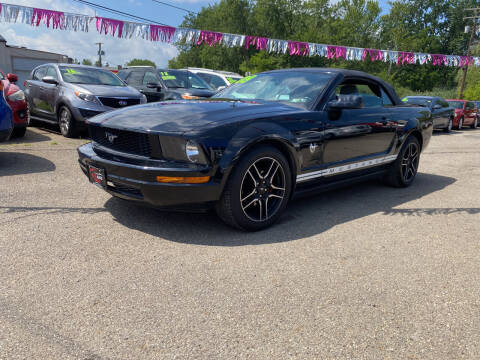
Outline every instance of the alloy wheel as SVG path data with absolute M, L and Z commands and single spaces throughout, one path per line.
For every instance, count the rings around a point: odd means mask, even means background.
M 59 126 L 60 126 L 61 131 L 63 134 L 67 134 L 69 130 L 70 124 L 70 116 L 69 112 L 65 109 L 62 109 L 60 116 Z
M 248 168 L 243 177 L 240 189 L 240 202 L 243 213 L 247 217 L 252 221 L 259 222 L 267 221 L 277 213 L 281 206 L 286 194 L 286 183 L 285 172 L 280 162 L 273 158 L 269 157 L 263 157 L 258 159 Z
M 459 121 L 458 126 L 458 130 L 461 130 L 463 127 L 463 118 L 460 118 Z
M 453 124 L 453 120 L 451 119 L 449 119 L 448 126 L 448 131 L 451 131 L 452 129 Z
M 415 143 L 410 143 L 406 149 L 403 155 L 401 165 L 401 171 L 404 182 L 407 183 L 411 182 L 417 173 L 419 161 L 419 146 Z

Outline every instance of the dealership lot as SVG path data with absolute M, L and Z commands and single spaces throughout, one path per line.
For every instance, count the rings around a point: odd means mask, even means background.
M 29 128 L 25 138 L 0 144 L 0 359 L 285 359 L 480 359 L 480 243 L 480 131 L 467 129 L 446 134 L 436 133 L 422 157 L 418 176 L 412 188 L 394 189 L 373 182 L 293 202 L 276 226 L 258 233 L 241 233 L 226 226 L 213 214 L 178 214 L 137 207 L 112 197 L 89 183 L 78 166 L 76 148 L 87 140 L 65 138 L 50 129 Z

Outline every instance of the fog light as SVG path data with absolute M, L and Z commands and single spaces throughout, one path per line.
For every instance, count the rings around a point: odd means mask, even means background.
M 164 183 L 169 183 L 190 184 L 201 184 L 209 182 L 210 178 L 209 176 L 199 177 L 173 177 L 161 176 L 157 176 L 156 178 L 157 182 Z

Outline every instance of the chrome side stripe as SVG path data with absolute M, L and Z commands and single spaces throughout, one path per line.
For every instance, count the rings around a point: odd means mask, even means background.
M 364 168 L 372 166 L 384 164 L 395 161 L 397 159 L 397 155 L 391 155 L 382 157 L 370 160 L 359 162 L 349 164 L 331 168 L 321 170 L 299 175 L 297 177 L 297 182 L 301 182 L 310 180 L 316 178 L 331 175 L 337 174 L 350 171 Z

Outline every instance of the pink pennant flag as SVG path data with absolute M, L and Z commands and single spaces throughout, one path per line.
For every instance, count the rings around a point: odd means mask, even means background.
M 255 46 L 257 50 L 267 50 L 268 38 L 262 37 L 250 36 L 246 36 L 245 39 L 245 48 L 248 50 L 250 46 Z
M 104 35 L 110 34 L 114 36 L 116 32 L 118 37 L 122 37 L 123 28 L 124 24 L 123 21 L 118 20 L 114 19 L 100 17 L 96 17 L 97 21 L 96 22 L 97 31 Z
M 431 54 L 432 62 L 433 65 L 436 66 L 447 65 L 447 59 L 446 55 L 438 54 Z
M 289 55 L 308 56 L 309 54 L 309 44 L 305 42 L 289 41 L 288 43 Z
M 221 42 L 223 37 L 223 34 L 221 33 L 209 31 L 201 31 L 198 39 L 196 44 L 199 45 L 203 43 L 207 44 L 211 47 Z
M 172 38 L 173 38 L 176 29 L 174 27 L 157 25 L 150 25 L 150 40 L 153 41 L 159 41 L 166 42 L 170 43 Z
M 338 59 L 341 58 L 345 59 L 346 57 L 346 47 L 340 46 L 334 46 L 331 45 L 327 46 L 327 58 L 330 59 L 334 58 Z
M 404 64 L 414 64 L 415 62 L 415 54 L 411 52 L 400 52 L 402 51 L 398 52 L 397 65 Z
M 365 61 L 368 53 L 369 56 L 371 61 L 381 61 L 383 58 L 383 53 L 381 50 L 373 49 L 364 49 L 362 57 L 362 61 Z
M 49 29 L 50 23 L 52 23 L 52 29 L 65 29 L 65 17 L 63 12 L 59 12 L 57 11 L 34 8 L 33 11 L 32 21 L 32 25 L 39 27 L 40 23 L 44 23 Z

